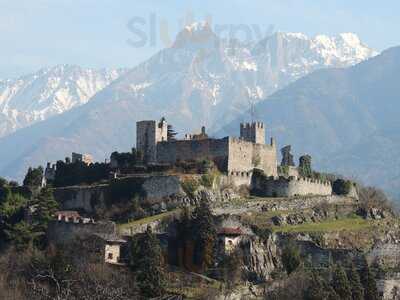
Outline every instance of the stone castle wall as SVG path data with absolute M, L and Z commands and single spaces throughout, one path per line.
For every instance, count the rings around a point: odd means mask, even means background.
M 243 185 L 250 186 L 252 181 L 252 176 L 253 172 L 251 171 L 247 172 L 241 171 L 243 172 L 236 171 L 232 171 L 228 173 L 228 176 L 224 176 L 223 178 L 225 183 L 227 184 L 231 184 L 230 183 L 237 187 L 239 187 Z
M 277 155 L 275 145 L 256 144 L 242 139 L 226 137 L 222 139 L 185 140 L 181 140 L 157 143 L 157 161 L 161 163 L 174 163 L 178 161 L 184 161 L 209 159 L 213 161 L 219 166 L 221 170 L 228 172 L 250 172 L 256 167 L 263 169 L 265 173 L 271 176 L 277 176 Z
M 47 237 L 50 242 L 58 244 L 72 241 L 77 238 L 84 238 L 91 235 L 95 234 L 104 235 L 115 235 L 117 232 L 116 224 L 112 222 L 86 223 L 79 223 L 60 221 L 51 221 L 48 226 Z
M 54 189 L 54 197 L 60 205 L 60 209 L 65 210 L 75 210 L 83 212 L 90 215 L 94 215 L 98 209 L 106 209 L 109 204 L 120 201 L 114 194 L 113 190 L 123 190 L 130 189 L 138 195 L 140 200 L 147 200 L 153 202 L 159 202 L 167 198 L 178 196 L 182 193 L 179 177 L 171 175 L 147 175 L 145 176 L 140 176 L 117 179 L 110 184 L 106 184 L 95 186 L 81 186 L 61 188 Z M 133 194 L 128 198 L 134 198 Z M 128 193 L 131 191 L 125 191 Z
M 225 169 L 228 161 L 228 138 L 221 139 L 214 139 L 192 140 L 180 140 L 165 142 L 161 142 L 157 144 L 157 161 L 161 163 L 170 163 L 172 164 L 178 161 L 187 161 L 194 160 L 196 161 L 206 159 L 214 161 L 217 165 L 223 169 Z
M 263 172 L 269 176 L 277 176 L 277 154 L 275 145 L 256 144 L 239 139 L 235 138 L 229 138 L 229 149 L 228 172 L 233 172 L 242 171 L 247 172 L 251 171 L 255 168 L 259 168 L 265 171 Z
M 91 214 L 95 212 L 95 207 L 100 204 L 100 205 L 104 205 L 105 201 L 107 195 L 108 185 L 98 185 L 96 186 L 82 186 L 61 188 L 57 188 L 53 190 L 55 199 L 60 205 L 60 209 L 65 210 L 77 210 L 82 211 L 86 213 Z
M 179 177 L 170 175 L 162 175 L 158 176 L 151 176 L 146 179 L 143 183 L 142 187 L 144 194 L 145 198 L 151 200 L 159 200 L 164 198 L 181 194 L 182 190 Z
M 328 182 L 324 182 L 319 180 L 315 180 L 306 178 L 292 178 L 288 179 L 280 177 L 279 179 L 270 178 L 266 179 L 254 178 L 253 181 L 252 188 L 264 196 L 271 197 L 291 197 L 296 196 L 315 195 L 319 195 L 323 196 L 332 194 L 332 185 Z

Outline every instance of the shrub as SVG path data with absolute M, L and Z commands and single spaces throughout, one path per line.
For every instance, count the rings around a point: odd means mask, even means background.
M 193 198 L 199 186 L 199 184 L 197 180 L 190 178 L 192 179 L 186 179 L 183 181 L 181 183 L 182 188 L 184 191 L 188 196 Z
M 200 167 L 200 172 L 203 173 L 208 173 L 214 168 L 214 164 L 213 161 L 209 160 L 210 159 L 206 159 L 202 161 L 201 160 Z
M 333 186 L 333 192 L 337 195 L 347 195 L 350 193 L 352 185 L 352 182 L 347 180 L 342 179 L 338 179 L 334 181 Z
M 209 174 L 204 174 L 203 176 L 202 174 L 200 181 L 201 185 L 205 186 L 203 187 L 212 188 L 213 186 L 213 185 L 215 177 L 213 175 Z
M 5 179 L 1 177 L 0 178 L 0 187 L 2 187 L 8 185 L 8 181 Z

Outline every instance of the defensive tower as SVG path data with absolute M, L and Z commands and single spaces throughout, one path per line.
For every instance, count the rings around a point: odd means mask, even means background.
M 137 150 L 141 152 L 145 161 L 148 162 L 156 162 L 157 152 L 157 143 L 169 140 L 168 139 L 168 125 L 164 118 L 159 122 L 153 120 L 143 121 L 137 122 Z
M 246 141 L 258 144 L 265 144 L 265 127 L 263 122 L 253 122 L 251 123 L 241 123 L 240 126 L 240 138 Z

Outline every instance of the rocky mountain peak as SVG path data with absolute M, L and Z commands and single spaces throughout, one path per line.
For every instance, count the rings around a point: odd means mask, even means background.
M 205 21 L 203 22 L 196 22 L 186 26 L 183 29 L 177 36 L 175 41 L 172 47 L 175 48 L 194 47 L 198 48 L 199 47 L 203 48 L 209 45 L 214 45 L 219 42 L 219 39 L 213 31 L 209 23 Z

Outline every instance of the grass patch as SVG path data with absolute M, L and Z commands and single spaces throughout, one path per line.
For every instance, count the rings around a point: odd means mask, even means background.
M 359 217 L 350 217 L 352 218 L 347 218 L 335 220 L 330 220 L 322 222 L 314 223 L 309 223 L 297 225 L 273 226 L 272 229 L 275 232 L 283 232 L 287 233 L 296 232 L 322 232 L 345 231 L 357 231 L 369 228 L 373 226 L 374 222 L 370 220 L 366 220 Z
M 177 209 L 170 211 L 166 212 L 156 215 L 151 216 L 137 220 L 126 223 L 120 224 L 118 224 L 118 229 L 121 230 L 129 228 L 133 228 L 146 224 L 166 218 L 174 215 L 179 213 L 181 209 Z

